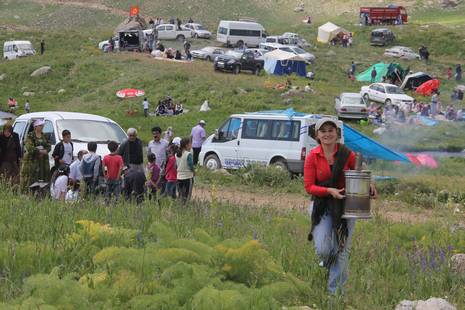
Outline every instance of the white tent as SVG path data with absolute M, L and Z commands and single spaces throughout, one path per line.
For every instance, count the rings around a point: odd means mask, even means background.
M 335 36 L 341 32 L 347 32 L 346 30 L 330 22 L 327 22 L 327 23 L 319 27 L 318 28 L 318 34 L 317 41 L 323 43 L 327 43 L 331 41 Z

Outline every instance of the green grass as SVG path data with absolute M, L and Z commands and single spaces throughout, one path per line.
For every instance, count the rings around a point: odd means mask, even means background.
M 224 309 L 235 309 L 254 293 L 266 294 L 266 284 L 270 276 L 280 277 L 272 271 L 282 269 L 288 282 L 292 274 L 302 281 L 292 280 L 283 286 L 278 295 L 272 295 L 278 302 L 273 306 L 255 305 L 252 309 L 278 309 L 282 306 L 307 305 L 321 309 L 391 309 L 402 299 L 426 299 L 431 296 L 446 297 L 459 308 L 465 307 L 463 282 L 448 269 L 448 260 L 452 254 L 465 250 L 464 231 L 451 233 L 448 227 L 457 221 L 449 214 L 443 221 L 406 225 L 389 223 L 376 216 L 373 220 L 359 222 L 356 229 L 350 263 L 350 276 L 345 300 L 328 299 L 325 288 L 325 272 L 320 268 L 312 246 L 306 239 L 309 227 L 307 215 L 289 210 L 260 209 L 217 204 L 197 203 L 184 207 L 164 201 L 160 207 L 152 203 L 146 203 L 139 207 L 126 204 L 118 204 L 108 208 L 91 201 L 73 206 L 37 201 L 2 190 L 1 220 L 0 264 L 3 276 L 0 282 L 0 301 L 11 305 L 46 304 L 77 309 L 106 307 L 126 309 L 144 295 L 158 296 L 161 291 L 179 306 L 209 300 L 210 308 L 227 301 L 217 296 L 198 292 L 204 287 L 220 290 L 231 289 L 223 294 L 239 294 L 239 298 L 230 300 L 231 305 Z M 243 248 L 223 257 L 219 243 L 231 249 L 249 243 L 254 238 L 258 239 L 261 256 L 257 256 Z M 88 220 L 111 225 L 115 230 L 95 227 L 88 230 L 76 224 L 76 220 Z M 194 276 L 183 275 L 183 268 L 194 268 Z M 177 274 L 167 282 L 165 277 L 176 270 Z M 136 253 L 154 253 L 144 259 Z M 254 264 L 263 264 L 263 258 L 267 261 L 265 269 Z M 208 275 L 200 276 L 207 265 L 209 271 Z M 175 278 L 181 279 L 178 285 L 171 286 Z M 214 261 L 205 261 L 210 255 L 215 255 Z M 229 260 L 233 269 L 223 267 Z M 59 292 L 60 297 L 52 297 Z M 171 304 L 171 309 L 178 309 Z

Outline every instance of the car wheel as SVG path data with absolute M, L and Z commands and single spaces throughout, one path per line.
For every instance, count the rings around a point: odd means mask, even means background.
M 271 164 L 275 167 L 284 171 L 288 171 L 288 168 L 286 163 L 284 159 L 278 159 L 276 160 Z
M 237 65 L 236 65 L 233 70 L 234 75 L 235 74 L 239 74 L 240 72 L 240 67 Z
M 221 163 L 217 155 L 213 154 L 211 154 L 207 156 L 204 161 L 204 166 L 209 170 L 213 170 L 220 169 L 221 167 Z
M 207 61 L 211 61 L 211 57 L 209 56 L 207 56 L 206 59 Z
M 185 36 L 183 35 L 178 35 L 176 38 L 177 41 L 182 42 L 185 40 Z
M 256 67 L 254 71 L 254 73 L 257 77 L 260 73 L 260 69 L 262 69 L 260 67 Z
M 364 99 L 368 104 L 370 100 L 368 93 L 365 93 L 363 96 Z
M 390 99 L 386 99 L 385 104 L 386 106 L 390 106 L 392 102 Z
M 244 45 L 244 42 L 241 40 L 236 43 L 237 48 L 242 49 Z

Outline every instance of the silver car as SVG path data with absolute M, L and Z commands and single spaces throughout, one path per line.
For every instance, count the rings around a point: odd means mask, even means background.
M 204 47 L 204 48 L 197 50 L 192 50 L 191 53 L 193 57 L 194 58 L 201 59 L 209 61 L 213 61 L 217 56 L 225 54 L 225 50 L 217 47 Z
M 359 93 L 349 93 L 343 92 L 339 96 L 335 98 L 335 105 L 336 113 L 339 118 L 356 119 L 367 119 L 368 113 L 367 104 L 363 98 Z
M 203 25 L 196 23 L 188 23 L 182 26 L 183 27 L 192 31 L 193 33 L 193 38 L 201 38 L 210 39 L 212 35 L 212 33 L 206 29 Z
M 401 46 L 394 46 L 394 47 L 386 49 L 384 53 L 384 56 L 391 57 L 397 57 L 397 58 L 409 60 L 420 59 L 420 55 L 416 53 L 411 49 L 407 47 Z
M 312 54 L 297 46 L 291 45 L 280 48 L 278 48 L 284 51 L 292 53 L 297 55 L 303 58 L 306 62 L 311 63 L 313 63 L 315 60 L 315 56 Z

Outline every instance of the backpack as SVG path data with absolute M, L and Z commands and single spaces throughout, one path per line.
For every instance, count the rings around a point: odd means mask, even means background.
M 97 160 L 97 158 L 90 162 L 89 162 L 82 160 L 81 164 L 82 168 L 82 174 L 83 176 L 87 176 L 92 175 L 93 177 L 94 171 L 94 167 Z M 98 176 L 103 176 L 103 170 L 101 157 L 100 156 L 98 157 L 100 160 L 100 165 L 99 172 Z

